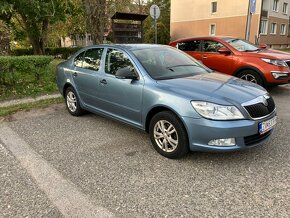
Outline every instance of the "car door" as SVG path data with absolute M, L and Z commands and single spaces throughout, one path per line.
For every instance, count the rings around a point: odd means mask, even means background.
M 105 72 L 102 77 L 100 81 L 100 98 L 102 102 L 101 106 L 103 110 L 118 118 L 136 125 L 141 125 L 141 118 L 142 100 L 144 81 L 142 76 L 138 74 L 137 69 L 128 55 L 124 52 L 116 49 L 108 48 L 106 53 L 105 64 Z M 139 80 L 124 79 L 120 79 L 115 77 L 116 72 L 118 69 L 128 67 L 138 75 Z
M 95 107 L 98 105 L 98 93 L 100 77 L 101 68 L 101 60 L 104 49 L 102 48 L 91 48 L 82 53 L 75 58 L 74 62 L 73 79 L 76 86 L 77 91 L 83 103 L 84 103 L 88 106 Z
M 228 74 L 232 74 L 234 64 L 233 55 L 232 53 L 228 54 L 222 54 L 218 52 L 219 48 L 226 47 L 221 43 L 217 41 L 213 40 L 203 40 L 202 45 L 201 59 L 202 63 L 211 69 L 217 71 Z
M 201 50 L 201 40 L 186 40 L 188 41 L 178 42 L 176 46 L 176 47 L 181 50 L 185 52 L 196 59 L 200 61 L 201 61 L 201 55 L 202 57 Z

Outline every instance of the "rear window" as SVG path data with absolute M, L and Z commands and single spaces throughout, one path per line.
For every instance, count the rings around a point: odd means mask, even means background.
M 189 41 L 181 42 L 177 43 L 177 48 L 183 51 L 200 51 L 200 47 L 201 41 L 199 40 L 193 40 Z

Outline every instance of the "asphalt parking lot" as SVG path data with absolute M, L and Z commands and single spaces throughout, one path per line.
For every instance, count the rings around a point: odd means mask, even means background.
M 205 153 L 193 152 L 181 160 L 172 160 L 164 158 L 155 151 L 151 145 L 148 135 L 140 131 L 111 120 L 89 113 L 81 117 L 72 117 L 65 109 L 63 105 L 59 106 L 54 110 L 39 112 L 37 117 L 25 113 L 9 122 L 1 122 L 0 127 L 0 217 L 290 217 L 290 104 L 290 84 L 273 88 L 269 91 L 274 98 L 279 116 L 277 125 L 271 139 L 262 146 L 241 152 L 227 153 Z

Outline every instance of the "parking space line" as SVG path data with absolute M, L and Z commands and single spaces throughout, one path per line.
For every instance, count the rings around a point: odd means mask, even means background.
M 0 139 L 18 160 L 22 166 L 36 182 L 39 187 L 43 190 L 51 201 L 65 217 L 114 217 L 114 214 L 109 211 L 105 208 L 93 204 L 89 197 L 77 189 L 75 185 L 71 181 L 67 180 L 54 168 L 38 154 L 30 148 L 30 146 L 13 131 L 10 127 L 2 125 L 0 128 Z

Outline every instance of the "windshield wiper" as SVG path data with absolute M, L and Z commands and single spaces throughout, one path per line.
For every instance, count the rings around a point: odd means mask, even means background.
M 188 64 L 184 64 L 182 65 L 175 65 L 167 67 L 166 66 L 167 69 L 176 67 L 189 66 L 196 66 L 200 67 L 198 65 Z
M 165 68 L 174 72 L 175 71 L 171 68 L 180 67 L 187 66 L 191 66 L 195 67 L 204 68 L 198 65 L 189 64 L 186 64 L 182 65 L 175 65 L 167 67 Z

